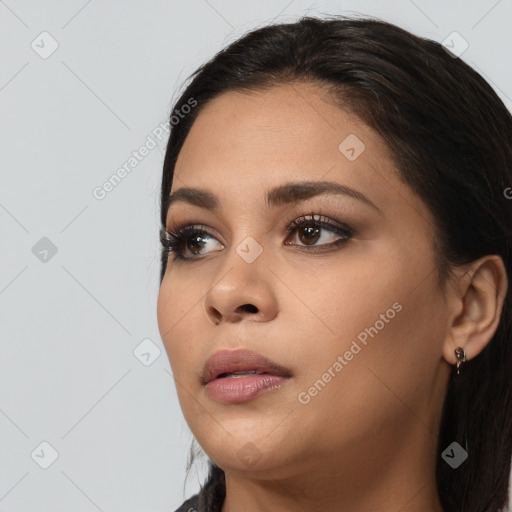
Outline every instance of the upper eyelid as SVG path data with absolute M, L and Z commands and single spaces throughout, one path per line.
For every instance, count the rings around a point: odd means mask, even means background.
M 302 224 L 312 223 L 319 225 L 323 229 L 338 234 L 335 230 L 347 231 L 354 235 L 356 234 L 356 230 L 351 226 L 346 223 L 334 219 L 323 213 L 319 212 L 317 213 L 310 213 L 297 216 L 286 223 L 286 232 L 291 233 L 300 228 Z M 175 232 L 184 230 L 190 232 L 201 232 L 217 240 L 222 246 L 224 244 L 215 234 L 210 232 L 211 228 L 202 223 L 188 222 L 190 223 L 177 224 L 173 229 L 166 228 L 167 231 L 173 231 Z M 277 223 L 271 228 L 273 229 L 278 223 Z
M 314 198 L 310 198 L 294 205 L 288 212 L 289 213 L 281 217 L 275 222 L 270 227 L 265 233 L 273 229 L 280 224 L 284 222 L 286 226 L 290 225 L 294 220 L 309 216 L 319 216 L 327 218 L 331 223 L 344 225 L 348 228 L 348 224 L 336 219 L 327 210 L 326 212 L 325 204 L 312 205 L 304 204 L 315 199 L 321 199 L 322 196 L 315 196 Z M 180 222 L 171 222 L 172 218 L 168 218 L 166 223 L 167 229 L 171 229 L 167 226 L 172 225 L 176 227 L 192 225 L 203 225 L 204 223 L 200 221 Z M 354 211 L 350 207 L 348 211 L 343 210 L 339 212 L 339 215 L 352 217 Z M 217 221 L 222 224 L 222 220 L 215 216 Z M 289 221 L 284 220 L 289 216 Z M 231 234 L 231 228 L 227 229 Z M 305 209 L 307 213 L 302 213 Z
M 348 231 L 355 232 L 355 229 L 346 223 L 333 219 L 327 215 L 320 213 L 309 214 L 301 215 L 289 222 L 287 226 L 287 230 L 291 230 L 295 229 L 301 225 L 309 222 L 318 224 L 324 229 L 328 230 L 330 225 L 333 228 Z

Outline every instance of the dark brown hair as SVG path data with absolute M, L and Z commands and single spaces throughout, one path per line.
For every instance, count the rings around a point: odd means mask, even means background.
M 161 223 L 165 226 L 175 164 L 187 134 L 204 105 L 223 92 L 261 90 L 277 84 L 307 81 L 327 88 L 339 106 L 355 114 L 384 138 L 395 160 L 400 178 L 419 194 L 434 216 L 438 282 L 443 289 L 455 268 L 485 255 L 496 254 L 503 258 L 508 277 L 512 275 L 511 243 L 512 201 L 505 198 L 504 190 L 512 184 L 512 116 L 493 89 L 479 74 L 437 42 L 417 36 L 392 24 L 374 18 L 332 16 L 323 18 L 304 17 L 294 23 L 276 24 L 253 30 L 225 48 L 197 70 L 173 108 L 180 110 L 193 97 L 199 105 L 172 127 L 164 160 L 161 193 Z M 512 376 L 511 295 L 509 287 L 498 327 L 493 339 L 479 355 L 466 363 L 460 379 L 450 381 L 445 400 L 438 440 L 436 478 L 438 492 L 445 512 L 499 512 L 507 504 L 512 446 Z M 460 467 L 453 469 L 440 457 L 443 450 L 455 440 L 463 447 L 467 438 L 469 457 Z M 210 473 L 205 485 L 213 499 L 224 500 L 224 472 L 210 461 Z M 160 282 L 166 271 L 168 252 L 162 249 Z M 200 509 L 208 511 L 211 504 L 203 503 Z

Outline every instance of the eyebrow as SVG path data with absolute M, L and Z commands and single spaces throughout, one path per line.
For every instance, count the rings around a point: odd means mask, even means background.
M 295 203 L 304 200 L 320 195 L 333 194 L 338 194 L 345 195 L 360 201 L 370 206 L 380 212 L 379 208 L 361 192 L 345 185 L 330 181 L 318 181 L 306 182 L 287 183 L 278 186 L 269 190 L 266 195 L 265 199 L 267 207 L 278 206 Z M 182 187 L 169 196 L 167 202 L 167 212 L 171 205 L 181 201 L 201 208 L 217 212 L 220 208 L 220 202 L 217 196 L 206 189 L 187 187 Z

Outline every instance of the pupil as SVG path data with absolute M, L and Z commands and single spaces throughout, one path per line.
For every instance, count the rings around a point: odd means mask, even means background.
M 199 235 L 195 235 L 195 236 L 190 238 L 188 241 L 189 248 L 193 254 L 199 253 L 202 248 L 201 244 L 205 244 L 205 240 L 203 236 Z M 200 246 L 196 252 L 191 246 L 192 245 L 198 241 L 200 242 L 198 242 Z
M 320 229 L 317 227 L 304 227 L 303 229 L 303 233 L 307 232 L 306 237 L 305 237 L 307 241 L 312 241 L 313 243 L 317 241 L 319 237 L 319 233 Z M 300 240 L 303 241 L 304 243 L 304 240 Z

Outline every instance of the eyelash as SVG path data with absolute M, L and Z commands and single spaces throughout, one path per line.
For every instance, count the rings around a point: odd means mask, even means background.
M 169 253 L 173 253 L 173 261 L 194 261 L 202 259 L 205 255 L 194 257 L 184 256 L 185 251 L 183 248 L 184 243 L 190 240 L 193 234 L 215 238 L 201 225 L 186 225 L 176 227 L 174 231 L 170 231 L 162 227 L 160 233 L 160 240 L 164 248 L 165 259 L 169 257 Z M 292 221 L 286 229 L 290 234 L 306 226 L 312 226 L 321 228 L 344 237 L 334 242 L 317 246 L 312 246 L 292 244 L 286 245 L 295 245 L 310 252 L 315 252 L 324 251 L 318 247 L 336 247 L 346 244 L 348 240 L 354 236 L 355 232 L 352 228 L 346 225 L 342 226 L 332 223 L 326 216 L 310 214 L 311 215 L 302 216 Z

